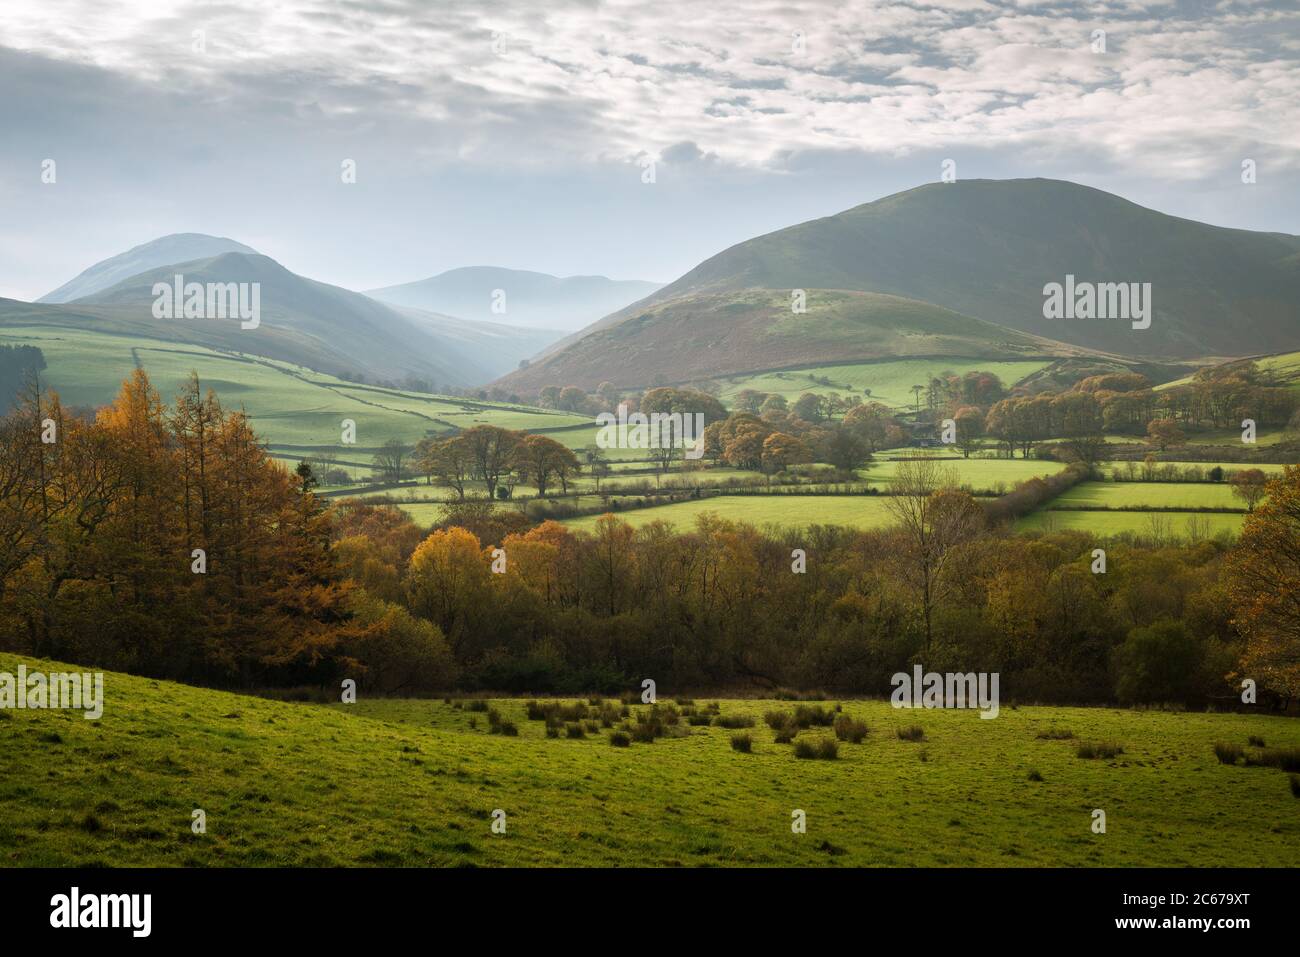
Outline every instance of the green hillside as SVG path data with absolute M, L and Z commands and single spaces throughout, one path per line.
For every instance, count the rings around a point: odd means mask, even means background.
M 0 345 L 39 345 L 48 364 L 42 378 L 70 405 L 94 407 L 108 403 L 137 365 L 145 369 L 162 395 L 169 399 L 193 369 L 206 387 L 214 388 L 223 403 L 246 410 L 256 431 L 272 448 L 304 451 L 339 446 L 342 420 L 350 417 L 357 425 L 358 454 L 368 459 L 368 453 L 392 437 L 412 443 L 427 435 L 486 422 L 513 429 L 567 429 L 578 425 L 585 440 L 593 435 L 590 417 L 522 406 L 358 385 L 303 367 L 258 356 L 143 337 L 106 334 L 77 328 L 0 323 Z
M 1053 361 L 1046 359 L 1012 360 L 982 360 L 953 357 L 946 359 L 903 359 L 864 363 L 847 363 L 758 373 L 729 377 L 722 380 L 720 397 L 729 404 L 742 389 L 781 395 L 791 402 L 803 393 L 856 395 L 899 409 L 911 408 L 915 398 L 910 388 L 915 384 L 926 384 L 933 375 L 951 373 L 959 376 L 976 371 L 994 373 L 1008 389 L 1024 379 L 1049 367 Z
M 1166 215 L 1093 188 L 1056 180 L 1020 179 L 930 184 L 743 242 L 708 259 L 646 299 L 614 313 L 555 347 L 546 360 L 503 380 L 513 387 L 537 387 L 548 374 L 556 382 L 583 384 L 632 372 L 617 354 L 620 346 L 636 355 L 644 374 L 628 383 L 641 384 L 651 373 L 682 381 L 657 355 L 664 351 L 701 377 L 874 356 L 924 354 L 921 344 L 943 322 L 918 310 L 946 309 L 1058 343 L 1047 354 L 1067 343 L 1128 360 L 1173 360 L 1300 348 L 1300 236 L 1222 228 Z M 829 316 L 807 330 L 811 341 L 795 345 L 795 356 L 764 362 L 762 346 L 738 349 L 734 334 L 766 333 L 743 324 L 756 289 L 772 290 L 787 303 L 791 290 L 833 290 L 856 290 L 894 297 L 892 313 L 858 306 L 866 321 L 844 327 Z M 1155 315 L 1149 329 L 1136 330 L 1125 320 L 1043 318 L 1043 287 L 1071 275 L 1079 282 L 1150 282 Z M 1007 338 L 1007 350 L 964 353 L 1008 357 L 1017 353 L 1015 339 Z M 967 335 L 991 347 L 988 334 L 971 327 Z M 718 315 L 733 300 L 738 315 Z M 839 347 L 848 354 L 813 356 Z
M 806 312 L 793 312 L 791 290 L 749 289 L 660 300 L 619 325 L 596 330 L 501 380 L 511 390 L 536 389 L 548 384 L 576 385 L 593 390 L 604 379 L 623 386 L 647 386 L 657 382 L 681 383 L 716 377 L 734 377 L 757 370 L 824 366 L 833 363 L 901 356 L 937 357 L 942 367 L 943 357 L 997 361 L 1019 358 L 1043 363 L 1071 349 L 922 302 L 887 295 L 820 288 L 806 288 Z
M 721 866 L 1216 866 L 1239 860 L 1244 846 L 1255 866 L 1290 865 L 1300 832 L 1286 775 L 1269 768 L 1219 765 L 1212 745 L 1259 736 L 1271 747 L 1300 747 L 1300 732 L 1289 719 L 1241 715 L 1007 706 L 991 721 L 974 711 L 899 711 L 882 701 L 845 701 L 842 710 L 871 729 L 862 744 L 841 743 L 836 761 L 801 761 L 762 724 L 765 711 L 793 711 L 791 702 L 721 700 L 722 715 L 755 719 L 753 754 L 734 752 L 726 728 L 679 725 L 680 735 L 626 748 L 611 748 L 604 730 L 580 739 L 546 738 L 518 699 L 490 703 L 520 731 L 516 737 L 489 734 L 487 715 L 437 700 L 364 700 L 354 705 L 287 704 L 108 672 L 101 720 L 61 711 L 0 710 L 0 845 L 7 866 L 562 866 L 566 865 Z M 1077 757 L 1078 740 L 1117 742 L 1124 753 L 1104 761 Z M 66 666 L 0 653 L 0 669 L 68 670 Z M 920 724 L 924 742 L 899 740 L 898 727 Z M 1094 807 L 1107 812 L 1107 833 L 1091 833 Z M 795 809 L 806 813 L 807 833 L 791 833 Z M 491 833 L 491 814 L 505 811 L 506 833 Z M 191 832 L 195 809 L 205 812 L 206 834 Z M 1072 731 L 1073 741 L 1038 738 L 1050 729 Z M 800 737 L 830 737 L 816 727 Z
M 555 333 L 479 323 L 389 306 L 351 291 L 298 276 L 266 256 L 227 253 L 207 259 L 155 267 L 67 304 L 38 304 L 0 299 L 0 326 L 43 325 L 53 330 L 82 329 L 256 355 L 334 374 L 356 374 L 396 381 L 413 376 L 443 386 L 479 385 L 514 367 L 554 338 Z M 171 284 L 178 273 L 189 283 L 257 283 L 260 290 L 260 321 L 255 328 L 243 328 L 237 319 L 154 318 L 154 283 Z

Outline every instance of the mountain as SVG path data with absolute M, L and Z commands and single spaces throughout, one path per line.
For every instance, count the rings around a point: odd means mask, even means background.
M 70 281 L 35 301 L 42 303 L 64 303 L 92 295 L 140 273 L 160 266 L 209 258 L 228 252 L 256 254 L 255 250 L 233 240 L 195 233 L 182 233 L 164 236 L 92 265 Z
M 68 304 L 32 304 L 0 299 L 0 323 L 42 323 L 88 327 L 99 331 L 152 337 L 279 359 L 333 374 L 356 373 L 397 381 L 414 376 L 440 385 L 465 386 L 481 384 L 513 368 L 559 333 L 471 322 L 416 310 L 394 308 L 358 293 L 299 276 L 265 255 L 228 252 L 213 257 L 155 267 Z M 261 318 L 256 328 L 242 328 L 239 319 L 158 319 L 153 314 L 155 282 L 171 285 L 176 274 L 182 274 L 186 283 L 258 283 Z
M 1300 347 L 1300 237 L 1217 227 L 1158 213 L 1099 190 L 1060 181 L 1033 179 L 927 185 L 738 244 L 709 259 L 644 300 L 607 316 L 501 383 L 513 389 L 608 380 L 633 386 L 733 372 L 738 366 L 772 359 L 772 331 L 791 329 L 788 303 L 791 289 L 807 290 L 810 316 L 815 302 L 856 291 L 910 301 L 1000 326 L 1003 343 L 985 327 L 969 325 L 966 347 L 952 339 L 955 329 L 933 341 L 938 313 L 923 328 L 915 325 L 919 304 L 891 317 L 855 299 L 866 311 L 843 313 L 838 334 L 826 337 L 816 324 L 789 341 L 790 357 L 825 362 L 869 358 L 883 353 L 918 355 L 933 347 L 1020 348 L 1014 333 L 1038 337 L 1040 347 L 1058 355 L 1065 345 L 1128 359 L 1158 360 L 1277 352 Z M 1068 274 L 1078 282 L 1150 282 L 1154 312 L 1150 329 L 1134 329 L 1128 320 L 1044 318 L 1044 285 L 1065 282 Z M 785 300 L 785 319 L 757 323 L 750 305 L 763 289 Z M 632 374 L 629 351 L 635 348 L 637 375 L 622 383 L 613 374 Z
M 480 266 L 454 269 L 424 280 L 367 291 L 367 295 L 388 303 L 478 320 L 521 326 L 568 330 L 579 329 L 656 291 L 661 284 L 636 280 L 611 280 L 602 276 L 558 277 L 542 273 L 493 267 Z M 493 312 L 493 304 L 503 300 L 505 312 Z
M 658 383 L 683 383 L 753 371 L 821 365 L 847 360 L 865 360 L 897 356 L 955 356 L 996 359 L 1066 356 L 1084 352 L 920 301 L 876 293 L 840 290 L 809 290 L 806 313 L 792 312 L 790 292 L 747 288 L 741 291 L 684 296 L 645 307 L 637 317 L 597 330 L 503 378 L 512 391 L 528 392 L 550 384 L 576 385 L 590 390 L 606 380 L 622 387 L 643 387 Z

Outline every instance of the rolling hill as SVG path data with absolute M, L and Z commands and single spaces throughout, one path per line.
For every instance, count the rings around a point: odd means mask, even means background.
M 0 300 L 0 325 L 47 325 L 52 328 L 81 328 L 120 335 L 145 337 L 267 357 L 333 374 L 363 374 L 367 377 L 400 380 L 413 376 L 444 386 L 469 386 L 483 383 L 509 370 L 554 338 L 554 333 L 463 320 L 417 310 L 393 308 L 361 294 L 296 275 L 272 259 L 255 253 L 225 252 L 212 257 L 156 266 L 69 303 L 51 304 Z M 237 320 L 157 319 L 152 314 L 154 282 L 170 282 L 178 272 L 189 282 L 260 283 L 261 321 L 256 329 L 243 329 Z
M 156 267 L 214 257 L 228 252 L 256 254 L 256 250 L 230 239 L 195 233 L 184 233 L 164 236 L 92 265 L 68 282 L 35 301 L 43 303 L 66 303 L 107 289 L 126 279 Z
M 660 383 L 683 383 L 744 373 L 897 357 L 958 357 L 993 360 L 1047 358 L 1087 352 L 916 300 L 862 291 L 807 289 L 807 312 L 792 313 L 789 292 L 756 288 L 685 296 L 651 304 L 635 317 L 591 332 L 500 381 L 514 391 L 526 391 L 550 384 L 575 385 L 590 389 L 607 380 L 621 386 L 644 386 Z
M 454 269 L 424 280 L 367 291 L 367 295 L 387 303 L 476 320 L 506 323 L 510 325 L 568 330 L 579 329 L 656 291 L 661 284 L 636 280 L 617 281 L 601 276 L 558 277 L 537 272 L 481 266 Z M 496 290 L 504 291 L 504 312 L 494 312 L 492 307 Z
M 709 259 L 645 299 L 608 316 L 556 347 L 546 357 L 508 378 L 510 388 L 612 380 L 628 366 L 622 350 L 636 346 L 641 373 L 632 384 L 688 378 L 675 371 L 682 353 L 671 339 L 687 335 L 699 353 L 690 364 L 692 375 L 735 372 L 737 364 L 766 361 L 762 347 L 750 358 L 731 355 L 729 325 L 748 311 L 721 308 L 729 296 L 739 302 L 770 289 L 788 301 L 791 289 L 807 289 L 811 306 L 822 290 L 857 291 L 906 300 L 1001 326 L 1004 342 L 974 324 L 969 335 L 1004 356 L 1017 355 L 1018 333 L 1124 359 L 1170 360 L 1278 352 L 1300 347 L 1300 236 L 1222 228 L 1162 214 L 1099 190 L 1061 181 L 1032 179 L 931 184 L 737 244 Z M 1155 309 L 1151 328 L 1137 331 L 1125 320 L 1044 318 L 1044 284 L 1064 281 L 1071 274 L 1080 282 L 1150 282 Z M 796 358 L 823 362 L 859 359 L 881 354 L 914 355 L 933 329 L 909 326 L 920 305 L 892 320 L 863 322 L 855 334 L 844 329 L 824 339 L 814 326 Z

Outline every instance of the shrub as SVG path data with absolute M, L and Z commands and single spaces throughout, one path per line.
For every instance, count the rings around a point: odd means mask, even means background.
M 925 740 L 925 731 L 921 726 L 913 724 L 905 727 L 900 727 L 896 729 L 897 736 L 900 740 L 914 742 L 919 742 Z
M 1125 752 L 1121 745 L 1111 742 L 1085 742 L 1079 744 L 1076 752 L 1078 757 L 1084 759 L 1111 759 Z
M 841 741 L 847 741 L 857 744 L 864 740 L 868 732 L 868 728 L 865 722 L 853 720 L 847 716 L 842 715 L 835 720 L 833 727 L 836 737 Z
M 1243 757 L 1244 753 L 1243 749 L 1239 746 L 1231 743 L 1220 742 L 1213 745 L 1213 750 L 1219 762 L 1226 765 L 1234 765 Z
M 611 745 L 615 747 L 627 747 L 631 744 L 631 739 L 629 735 L 622 731 L 612 731 L 609 737 Z
M 748 753 L 752 753 L 753 740 L 752 736 L 747 733 L 731 735 L 730 741 L 732 749 L 739 752 Z

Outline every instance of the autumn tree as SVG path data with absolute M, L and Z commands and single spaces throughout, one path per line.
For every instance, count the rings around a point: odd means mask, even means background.
M 1240 538 L 1228 562 L 1229 593 L 1234 607 L 1234 623 L 1246 638 L 1246 651 L 1242 661 L 1242 673 L 1291 700 L 1300 694 L 1300 466 L 1287 466 L 1282 475 L 1267 485 L 1268 499 L 1246 518 Z

